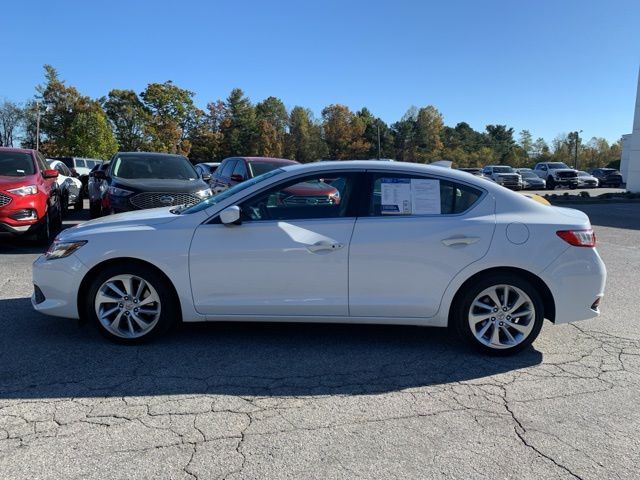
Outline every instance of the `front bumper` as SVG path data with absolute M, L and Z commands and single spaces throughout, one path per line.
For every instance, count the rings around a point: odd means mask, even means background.
M 555 178 L 554 176 L 553 181 L 555 185 L 568 186 L 575 186 L 577 187 L 579 183 L 577 178 Z
M 594 318 L 600 315 L 599 309 L 592 307 L 597 300 L 603 298 L 606 280 L 606 268 L 595 248 L 575 247 L 570 247 L 543 271 L 540 276 L 550 289 L 555 303 L 555 323 L 558 324 Z
M 68 318 L 80 318 L 77 306 L 77 296 L 81 282 L 88 271 L 85 265 L 73 254 L 68 257 L 54 260 L 47 260 L 42 256 L 38 257 L 33 264 L 32 271 L 33 283 L 40 291 L 35 290 L 31 298 L 34 309 L 45 314 Z
M 36 195 L 26 197 L 14 197 L 12 202 L 0 208 L 0 232 L 6 232 L 14 234 L 26 234 L 34 232 L 40 227 L 42 219 L 44 216 L 45 210 L 43 206 Z M 25 210 L 30 210 L 35 214 L 35 218 L 17 220 L 11 217 Z

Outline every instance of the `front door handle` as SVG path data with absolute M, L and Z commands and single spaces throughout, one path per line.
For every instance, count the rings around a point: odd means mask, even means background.
M 481 238 L 477 237 L 458 236 L 447 238 L 442 240 L 442 242 L 445 246 L 468 245 L 475 243 Z
M 333 243 L 325 241 L 319 241 L 314 244 L 307 247 L 307 248 L 311 253 L 315 253 L 335 251 L 340 249 L 344 247 L 344 245 L 340 243 Z

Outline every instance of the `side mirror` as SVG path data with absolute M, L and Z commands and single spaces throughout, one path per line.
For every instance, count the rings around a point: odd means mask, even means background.
M 48 170 L 44 170 L 42 173 L 43 178 L 51 179 L 52 178 L 54 179 L 58 177 L 59 173 L 57 170 L 53 169 L 46 169 Z
M 241 214 L 240 207 L 236 205 L 225 208 L 220 213 L 220 218 L 221 222 L 225 225 L 229 225 L 234 224 L 239 225 L 241 222 L 240 218 Z
M 230 178 L 231 178 L 232 181 L 239 182 L 243 182 L 245 179 L 242 175 L 238 174 L 232 174 Z
M 211 179 L 211 175 L 206 173 L 202 175 L 202 178 L 205 182 L 209 182 Z

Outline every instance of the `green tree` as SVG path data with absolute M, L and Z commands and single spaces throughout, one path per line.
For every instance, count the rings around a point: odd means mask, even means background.
M 324 138 L 328 148 L 329 159 L 346 159 L 350 158 L 353 137 L 352 130 L 353 114 L 348 107 L 338 104 L 333 104 L 322 109 L 323 126 Z
M 296 160 L 302 163 L 310 162 L 328 157 L 328 149 L 323 137 L 321 125 L 315 122 L 311 111 L 300 106 L 296 106 L 291 110 L 289 118 L 289 131 L 286 137 L 286 143 L 285 156 Z
M 106 116 L 98 102 L 93 102 L 84 111 L 77 112 L 68 131 L 68 135 L 67 142 L 70 155 L 83 157 L 107 159 L 111 157 L 118 149 L 118 143 L 113 133 Z
M 236 88 L 232 90 L 225 103 L 225 114 L 220 126 L 220 130 L 223 135 L 222 148 L 224 156 L 245 155 L 243 156 L 255 155 L 257 150 L 257 126 L 255 109 L 250 100 L 246 97 L 241 89 Z
M 286 129 L 288 124 L 289 118 L 285 105 L 281 100 L 275 97 L 269 97 L 263 101 L 257 104 L 255 108 L 257 125 L 257 151 L 258 155 L 272 157 L 282 157 L 284 154 Z
M 517 157 L 515 149 L 516 145 L 513 136 L 514 132 L 514 128 L 508 128 L 504 125 L 486 125 L 486 131 L 488 136 L 489 144 L 495 153 L 496 160 L 501 164 L 512 164 Z
M 441 135 L 443 127 L 443 118 L 439 111 L 434 107 L 430 105 L 429 106 L 419 109 L 414 124 L 414 132 L 413 139 L 415 160 L 423 163 L 428 161 L 437 159 L 441 153 L 443 146 Z
M 141 94 L 145 106 L 152 115 L 148 125 L 148 132 L 151 137 L 151 148 L 157 151 L 174 153 L 189 154 L 190 144 L 188 139 L 191 128 L 194 128 L 203 112 L 196 108 L 193 102 L 194 93 L 176 86 L 171 80 L 166 82 L 149 84 Z
M 532 155 L 534 150 L 533 145 L 533 138 L 529 130 L 524 129 L 520 132 L 519 137 L 518 143 L 526 155 L 528 157 Z
M 107 116 L 112 126 L 121 151 L 138 151 L 148 149 L 151 140 L 148 135 L 151 118 L 151 114 L 134 91 L 114 89 L 110 91 L 107 98 L 102 100 L 103 106 Z

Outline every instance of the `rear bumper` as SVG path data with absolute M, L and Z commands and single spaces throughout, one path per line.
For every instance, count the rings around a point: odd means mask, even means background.
M 594 318 L 600 315 L 599 309 L 592 307 L 597 300 L 603 298 L 606 280 L 606 268 L 595 248 L 570 247 L 549 266 L 540 275 L 551 291 L 555 304 L 555 323 L 558 324 Z
M 45 260 L 44 256 L 40 256 L 33 262 L 32 275 L 34 287 L 34 293 L 31 298 L 34 309 L 42 313 L 55 316 L 70 318 L 80 318 L 77 306 L 77 296 L 81 281 L 89 270 L 73 254 L 68 257 L 55 260 Z

